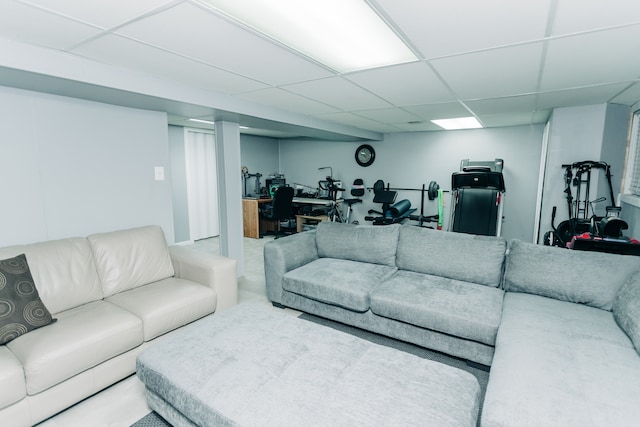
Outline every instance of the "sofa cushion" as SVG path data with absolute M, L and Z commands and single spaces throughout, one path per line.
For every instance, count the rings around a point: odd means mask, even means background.
M 105 297 L 130 289 L 166 278 L 175 275 L 166 241 L 162 229 L 158 226 L 148 226 L 139 228 L 96 234 L 88 237 L 95 257 L 96 265 L 102 284 Z
M 385 226 L 357 225 L 329 222 L 320 222 L 316 231 L 316 242 L 319 256 L 324 257 L 380 264 L 395 267 L 396 250 L 400 225 L 396 224 Z
M 504 287 L 505 291 L 529 293 L 610 310 L 615 296 L 628 277 L 640 267 L 640 257 L 595 252 L 579 251 L 513 240 L 510 243 L 505 268 Z
M 97 301 L 57 314 L 58 321 L 46 328 L 37 329 L 10 342 L 7 346 L 23 366 L 28 395 L 33 395 L 49 388 L 73 376 L 142 344 L 143 340 L 142 321 L 134 315 L 108 302 Z
M 370 291 L 396 270 L 392 267 L 341 259 L 325 258 L 320 258 L 287 273 L 283 277 L 283 289 L 315 300 L 360 312 L 364 312 L 369 309 L 370 297 Z
M 0 409 L 4 408 L 20 400 L 26 396 L 26 387 L 23 369 L 19 362 L 12 353 L 8 350 L 6 346 L 0 346 L 0 385 Z
M 26 255 L 32 275 L 38 289 L 40 297 L 48 309 L 53 315 L 89 302 L 103 299 L 103 294 L 90 246 L 86 238 L 68 238 L 0 249 L 0 258 L 6 256 L 14 256 L 22 253 Z
M 638 353 L 640 354 L 640 273 L 636 272 L 630 277 L 617 294 L 612 307 L 612 312 L 617 323 L 620 327 L 629 337 L 633 343 Z
M 106 300 L 125 309 L 143 320 L 144 340 L 149 341 L 161 335 L 214 312 L 216 308 L 217 296 L 214 290 L 204 285 L 187 280 L 175 278 L 169 278 L 111 296 Z
M 41 300 L 29 268 L 25 255 L 22 254 L 12 258 L 0 260 L 0 346 L 28 332 L 52 323 L 52 316 Z
M 499 286 L 501 282 L 506 243 L 503 238 L 488 236 L 479 236 L 467 234 L 441 231 L 417 227 L 407 224 L 400 228 L 396 263 L 399 269 L 412 271 L 495 287 Z
M 640 360 L 629 339 L 616 324 L 610 311 L 529 294 L 507 292 L 504 300 L 502 320 L 496 341 L 496 348 L 483 407 L 481 425 L 485 427 L 530 426 L 636 426 L 640 417 L 638 398 L 640 394 Z
M 432 330 L 472 340 L 493 346 L 500 321 L 504 291 L 496 288 L 403 270 L 400 270 L 371 292 L 371 311 L 375 314 Z

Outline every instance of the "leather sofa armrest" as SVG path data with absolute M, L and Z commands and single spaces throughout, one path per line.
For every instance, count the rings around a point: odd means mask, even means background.
M 267 291 L 267 295 L 270 301 L 280 304 L 282 301 L 282 284 L 283 276 L 289 271 L 293 270 L 318 258 L 318 251 L 316 243 L 316 233 L 312 231 L 291 235 L 284 239 L 273 240 L 264 245 L 264 258 L 265 278 Z
M 175 277 L 190 280 L 210 287 L 216 291 L 217 295 L 217 301 L 216 312 L 230 307 L 237 304 L 238 298 L 237 261 L 231 258 L 199 251 L 181 246 L 171 246 L 169 248 L 175 272 Z

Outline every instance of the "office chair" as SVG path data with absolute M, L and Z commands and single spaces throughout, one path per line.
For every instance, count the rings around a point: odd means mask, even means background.
M 274 234 L 276 239 L 285 235 L 284 231 L 281 230 L 280 223 L 282 220 L 291 218 L 293 204 L 292 202 L 294 194 L 294 187 L 282 186 L 275 191 L 271 206 L 262 211 L 262 216 L 265 218 L 273 221 L 275 230 Z

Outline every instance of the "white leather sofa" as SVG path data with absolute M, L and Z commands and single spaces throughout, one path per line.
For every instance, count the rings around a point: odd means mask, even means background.
M 86 238 L 71 238 L 32 244 L 0 248 L 0 261 L 24 253 L 41 299 L 56 321 L 51 324 L 29 332 L 0 346 L 0 426 L 24 426 L 36 424 L 89 396 L 134 373 L 136 358 L 140 352 L 169 333 L 195 320 L 237 304 L 236 260 L 177 246 L 168 247 L 161 227 L 149 226 L 93 235 Z

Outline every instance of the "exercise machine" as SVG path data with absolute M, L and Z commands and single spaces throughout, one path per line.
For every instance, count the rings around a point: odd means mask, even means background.
M 551 221 L 552 230 L 545 233 L 543 240 L 544 244 L 580 250 L 606 252 L 622 254 L 640 255 L 640 244 L 637 240 L 624 237 L 622 231 L 628 229 L 628 224 L 618 217 L 622 208 L 616 206 L 611 179 L 610 165 L 605 162 L 597 161 L 582 161 L 569 164 L 563 164 L 565 189 L 569 219 L 561 222 L 556 228 L 555 221 L 557 207 L 553 206 Z M 605 208 L 605 216 L 596 215 L 595 204 L 607 201 L 607 197 L 601 197 L 590 200 L 590 190 L 594 171 L 600 171 L 604 173 L 608 189 L 609 203 Z M 575 190 L 575 198 L 572 190 L 573 186 Z
M 504 163 L 502 159 L 496 159 L 492 161 L 471 161 L 465 158 L 460 165 L 460 171 L 452 173 L 452 193 L 451 214 L 449 226 L 449 231 L 471 234 L 501 236 L 505 188 L 504 179 L 502 171 Z
M 365 191 L 364 183 L 362 179 L 359 178 L 354 180 L 352 187 L 350 191 L 351 196 L 353 196 L 356 198 L 343 199 L 343 203 L 347 204 L 347 212 L 344 216 L 343 219 L 345 223 L 350 223 L 351 213 L 352 209 L 352 205 L 359 203 L 363 203 L 361 197 L 364 195 Z M 358 221 L 354 221 L 354 225 L 358 223 Z
M 385 186 L 384 181 L 378 180 L 371 189 L 374 191 L 373 203 L 380 203 L 383 208 L 379 211 L 372 209 L 368 210 L 369 216 L 365 216 L 365 220 L 372 221 L 373 225 L 385 225 L 404 222 L 406 219 L 413 220 L 418 222 L 418 226 L 423 227 L 425 223 L 434 222 L 438 222 L 440 229 L 441 223 L 439 214 L 426 216 L 424 210 L 425 195 L 431 200 L 438 198 L 439 206 L 441 205 L 441 196 L 443 191 L 435 181 L 431 181 L 428 187 L 423 184 L 421 189 L 411 188 L 393 188 L 388 185 Z M 412 207 L 411 203 L 407 198 L 396 202 L 398 191 L 421 191 L 421 207 L 420 214 L 414 214 L 418 210 Z M 379 216 L 370 216 L 374 213 Z

